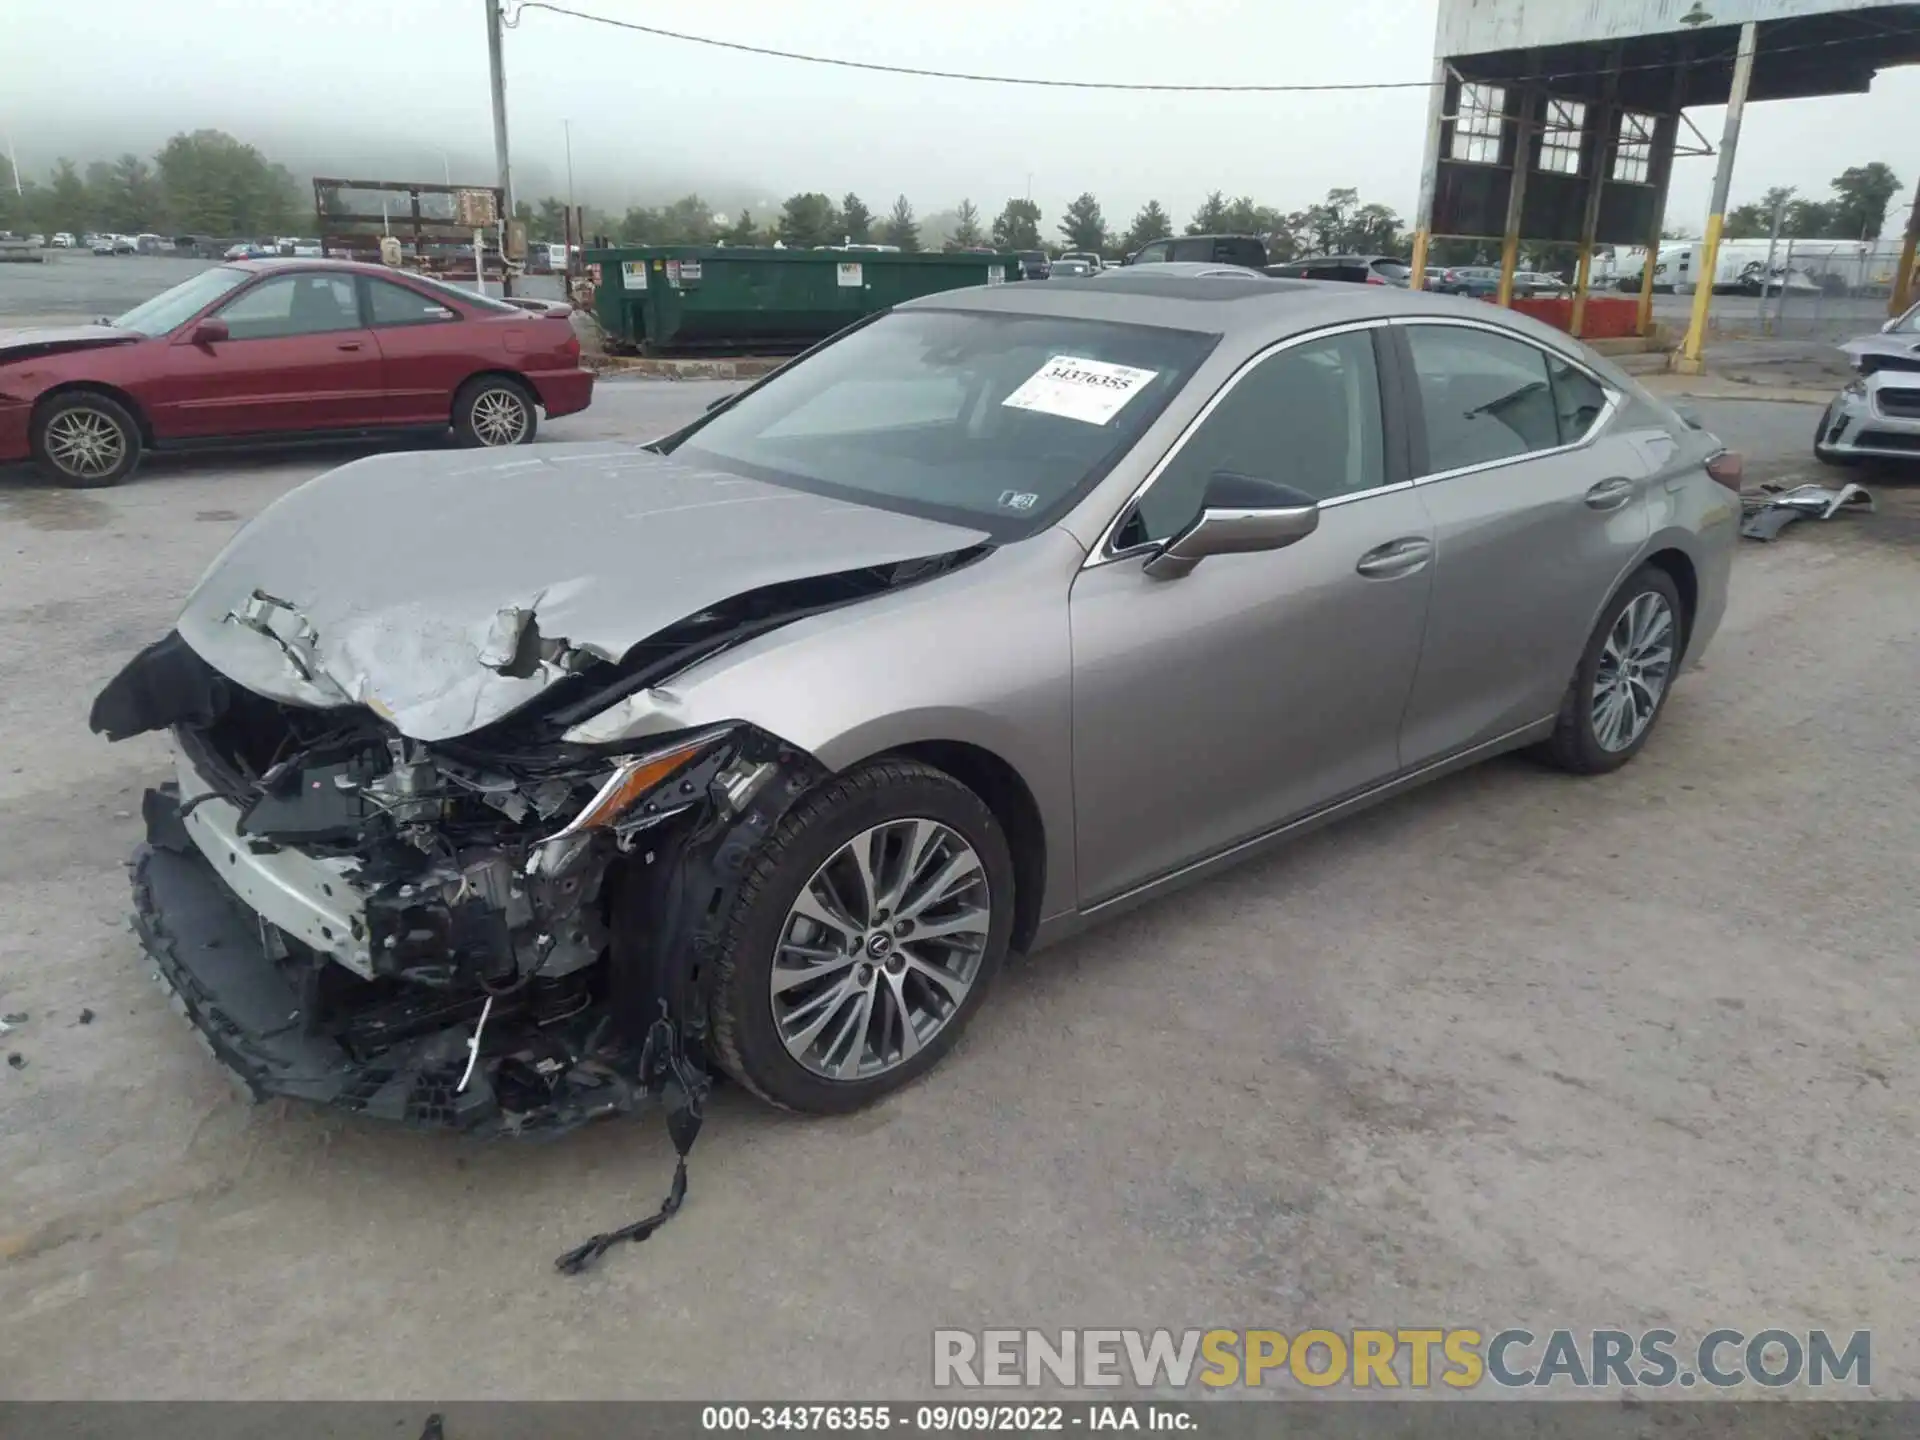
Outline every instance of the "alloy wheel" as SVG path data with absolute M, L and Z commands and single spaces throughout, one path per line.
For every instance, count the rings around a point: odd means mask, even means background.
M 1618 616 L 1603 647 L 1593 685 L 1591 716 L 1595 738 L 1602 749 L 1614 754 L 1630 748 L 1649 727 L 1672 675 L 1677 630 L 1674 613 L 1665 596 L 1651 590 L 1637 595 Z
M 838 848 L 810 877 L 789 908 L 777 946 L 769 985 L 776 1029 L 790 1056 L 809 1071 L 835 1081 L 865 1080 L 907 1063 L 958 1013 L 975 981 L 989 938 L 993 904 L 984 865 L 972 846 L 954 829 L 930 818 L 903 818 L 868 828 Z
M 111 474 L 122 462 L 126 453 L 126 438 L 116 422 L 103 412 L 82 408 L 64 410 L 48 422 L 43 439 L 46 456 L 63 473 L 79 478 L 93 479 Z
M 482 445 L 491 447 L 517 444 L 525 437 L 529 416 L 525 400 L 514 392 L 503 388 L 486 390 L 475 398 L 471 411 L 471 428 Z

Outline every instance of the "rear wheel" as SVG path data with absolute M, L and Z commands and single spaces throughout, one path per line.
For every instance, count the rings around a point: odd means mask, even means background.
M 1545 758 L 1562 769 L 1581 774 L 1607 773 L 1626 764 L 1645 745 L 1670 691 L 1684 645 L 1684 610 L 1672 578 L 1656 567 L 1644 566 L 1625 582 L 1597 624 L 1562 703 L 1555 730 L 1541 748 Z
M 972 791 L 939 769 L 895 759 L 870 763 L 824 784 L 796 805 L 757 857 L 733 904 L 719 963 L 708 980 L 716 1052 L 724 1068 L 762 1098 L 794 1110 L 836 1114 L 857 1109 L 911 1082 L 943 1058 L 981 1003 L 1009 945 L 1014 905 L 1013 868 L 1007 842 L 993 813 Z
M 77 488 L 99 488 L 115 485 L 132 473 L 141 457 L 141 439 L 137 422 L 123 405 L 106 395 L 90 392 L 75 392 L 53 398 L 43 406 L 33 422 L 31 441 L 33 453 L 43 472 L 59 484 Z
M 505 376 L 480 376 L 463 386 L 454 404 L 453 427 L 461 444 L 473 447 L 496 447 L 527 443 L 533 440 L 537 430 L 537 406 L 531 391 L 521 382 Z

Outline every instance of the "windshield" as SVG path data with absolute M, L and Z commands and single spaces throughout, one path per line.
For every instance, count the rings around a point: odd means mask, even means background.
M 783 371 L 660 447 L 686 461 L 806 490 L 986 530 L 1001 540 L 1017 539 L 1053 522 L 1119 459 L 1183 385 L 1219 337 L 1184 331 L 1049 316 L 909 309 L 884 315 Z
M 1920 304 L 1916 304 L 1892 324 L 1888 328 L 1888 333 L 1920 333 Z
M 167 334 L 223 296 L 250 279 L 248 272 L 227 267 L 215 267 L 199 273 L 109 322 L 117 328 L 131 330 L 150 337 Z

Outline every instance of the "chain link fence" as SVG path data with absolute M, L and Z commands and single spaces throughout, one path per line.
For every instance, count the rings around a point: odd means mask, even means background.
M 1729 284 L 1724 271 L 1710 308 L 1710 331 L 1728 338 L 1784 338 L 1838 342 L 1877 330 L 1887 317 L 1887 306 L 1897 277 L 1899 252 L 1893 249 L 1837 252 L 1830 243 L 1779 240 L 1771 267 L 1762 259 L 1749 260 Z M 1691 304 L 1691 296 L 1674 297 Z

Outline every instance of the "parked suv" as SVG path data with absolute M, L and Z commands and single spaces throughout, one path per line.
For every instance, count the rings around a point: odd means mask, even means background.
M 1049 278 L 1051 271 L 1051 262 L 1045 252 L 1037 250 L 1023 250 L 1015 253 L 1019 265 L 1020 279 L 1025 280 L 1043 280 Z
M 1391 256 L 1344 255 L 1319 257 L 1264 267 L 1267 274 L 1277 277 L 1408 287 L 1412 270 L 1406 262 Z
M 1263 241 L 1258 237 L 1243 235 L 1201 235 L 1165 238 L 1146 245 L 1127 260 L 1126 264 L 1139 264 L 1173 262 L 1194 262 L 1237 265 L 1255 269 L 1266 268 L 1269 254 Z

